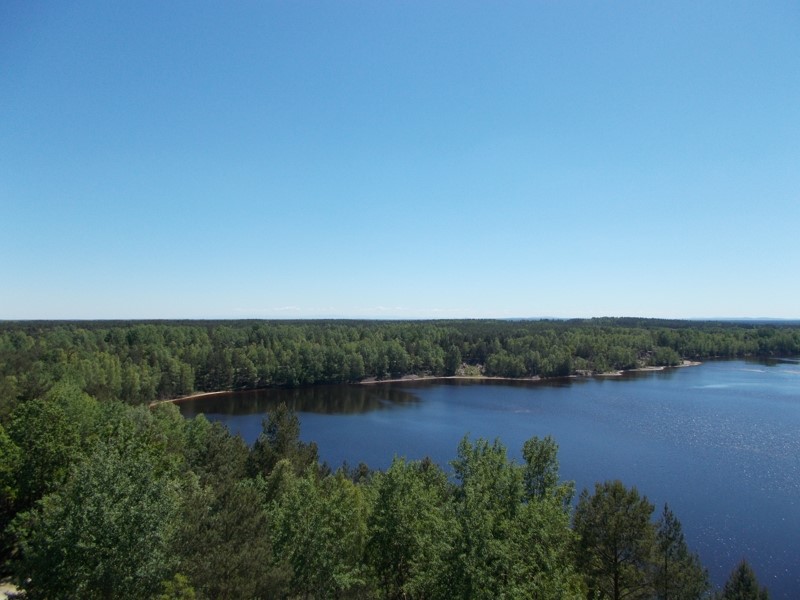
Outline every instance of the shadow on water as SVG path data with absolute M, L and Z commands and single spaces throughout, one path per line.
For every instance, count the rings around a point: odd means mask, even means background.
M 250 390 L 189 399 L 177 403 L 183 416 L 191 418 L 201 413 L 208 415 L 250 415 L 265 414 L 282 402 L 296 412 L 302 412 L 324 414 L 357 414 L 415 404 L 419 402 L 418 396 L 410 391 L 382 385 L 369 386 L 359 385 L 334 385 L 304 388 Z
M 674 372 L 673 368 L 662 371 L 627 372 L 617 377 L 570 377 L 541 380 L 483 379 L 422 379 L 369 384 L 347 384 L 291 388 L 273 388 L 228 392 L 185 399 L 176 403 L 184 417 L 191 418 L 199 414 L 238 416 L 265 414 L 279 404 L 284 403 L 296 412 L 323 414 L 359 414 L 394 408 L 409 407 L 421 401 L 415 390 L 422 390 L 440 386 L 463 387 L 480 386 L 484 388 L 498 387 L 511 388 L 566 388 L 594 382 L 635 379 L 641 377 L 653 377 L 670 378 Z
M 745 362 L 749 364 L 755 364 L 763 366 L 774 367 L 782 365 L 793 365 L 800 364 L 800 359 L 777 357 L 772 358 L 745 359 Z

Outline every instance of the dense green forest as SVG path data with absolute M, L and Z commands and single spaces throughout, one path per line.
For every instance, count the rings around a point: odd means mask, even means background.
M 509 377 L 557 377 L 580 373 L 596 373 L 654 365 L 674 365 L 685 359 L 800 355 L 800 324 L 719 323 L 633 319 L 594 319 L 565 321 L 514 321 L 492 320 L 439 321 L 343 321 L 33 322 L 0 322 L 0 415 L 7 415 L 15 402 L 41 397 L 55 382 L 70 379 L 98 400 L 119 399 L 131 405 L 203 391 L 350 382 L 408 375 L 451 375 L 463 372 Z
M 712 595 L 705 569 L 686 545 L 679 522 L 667 505 L 657 511 L 641 493 L 617 481 L 600 483 L 575 497 L 572 485 L 559 479 L 556 441 L 532 438 L 522 447 L 522 463 L 511 461 L 500 441 L 463 439 L 450 466 L 396 459 L 385 472 L 344 465 L 335 471 L 319 463 L 316 445 L 300 442 L 298 418 L 283 405 L 269 414 L 253 447 L 202 417 L 186 420 L 170 402 L 147 407 L 148 401 L 202 390 L 339 382 L 409 374 L 451 374 L 470 366 L 491 376 L 558 376 L 716 356 L 800 354 L 800 327 L 603 319 L 586 321 L 299 322 L 1 323 L 0 334 L 0 552 L 3 568 L 31 599 L 60 598 L 703 598 Z M 766 598 L 747 562 L 739 564 L 719 596 L 725 598 Z

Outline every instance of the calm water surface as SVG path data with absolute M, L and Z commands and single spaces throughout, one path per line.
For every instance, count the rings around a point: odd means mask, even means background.
M 321 458 L 335 467 L 346 461 L 352 465 L 364 460 L 372 468 L 387 468 L 395 454 L 416 460 L 427 455 L 444 465 L 454 458 L 459 440 L 467 433 L 472 437 L 499 438 L 518 459 L 523 442 L 531 436 L 552 435 L 559 444 L 562 479 L 574 480 L 579 490 L 601 480 L 618 479 L 646 494 L 658 509 L 667 501 L 682 522 L 689 546 L 699 553 L 717 586 L 723 583 L 737 562 L 746 556 L 775 598 L 800 598 L 800 363 L 796 360 L 770 362 L 722 361 L 695 367 L 626 375 L 619 378 L 595 378 L 543 383 L 483 383 L 458 381 L 318 387 L 298 390 L 270 390 L 194 400 L 179 404 L 186 417 L 204 412 L 209 419 L 221 421 L 252 443 L 259 434 L 264 413 L 279 402 L 286 402 L 300 413 L 302 439 L 318 442 Z

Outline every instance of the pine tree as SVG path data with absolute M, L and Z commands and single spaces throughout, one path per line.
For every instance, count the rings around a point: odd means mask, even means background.
M 655 569 L 655 590 L 659 600 L 692 600 L 701 598 L 709 591 L 708 573 L 702 566 L 697 555 L 689 552 L 680 523 L 666 503 L 662 515 L 657 525 L 654 563 Z
M 731 574 L 720 595 L 718 596 L 719 600 L 769 600 L 769 594 L 767 588 L 760 588 L 755 573 L 748 563 L 743 559 L 737 566 Z

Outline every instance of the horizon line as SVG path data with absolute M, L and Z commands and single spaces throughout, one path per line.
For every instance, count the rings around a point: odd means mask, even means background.
M 628 315 L 562 316 L 465 316 L 453 317 L 431 316 L 343 316 L 339 315 L 293 316 L 223 316 L 151 317 L 56 317 L 0 318 L 0 323 L 21 322 L 112 322 L 125 321 L 129 322 L 154 321 L 312 321 L 460 321 L 468 320 L 473 321 L 485 320 L 490 321 L 557 321 L 611 319 L 636 319 L 670 321 L 763 322 L 800 322 L 800 317 L 761 317 L 745 316 L 727 317 L 723 316 L 711 317 L 675 317 Z

